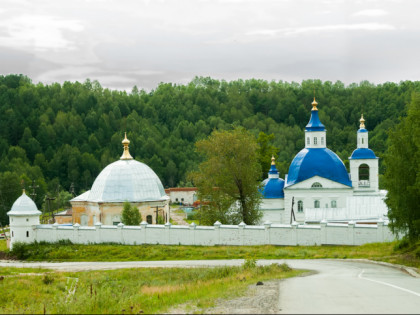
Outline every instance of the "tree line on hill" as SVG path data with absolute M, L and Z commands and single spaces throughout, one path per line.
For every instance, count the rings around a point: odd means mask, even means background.
M 366 81 L 345 86 L 342 82 L 307 80 L 300 82 L 266 81 L 257 79 L 228 81 L 199 77 L 184 85 L 162 83 L 155 89 L 149 92 L 134 87 L 131 92 L 112 90 L 104 88 L 96 81 L 54 83 L 49 85 L 40 83 L 34 84 L 28 77 L 21 75 L 0 76 L 0 222 L 8 222 L 6 213 L 20 194 L 23 184 L 35 201 L 39 208 L 46 208 L 46 196 L 53 198 L 50 208 L 63 207 L 73 184 L 75 195 L 88 190 L 103 167 L 121 157 L 123 133 L 127 131 L 132 156 L 148 165 L 157 173 L 165 187 L 188 185 L 186 175 L 197 167 L 201 160 L 193 144 L 208 137 L 213 130 L 228 130 L 241 125 L 257 138 L 260 146 L 261 179 L 266 176 L 272 153 L 276 156 L 281 178 L 287 173 L 290 162 L 298 151 L 304 147 L 304 128 L 310 117 L 311 104 L 315 89 L 320 118 L 327 130 L 327 146 L 338 154 L 348 167 L 348 158 L 356 146 L 356 137 L 360 116 L 363 112 L 369 132 L 370 146 L 380 158 L 387 149 L 388 130 L 398 123 L 399 117 L 406 115 L 407 106 L 414 91 L 420 91 L 420 81 L 406 81 L 376 85 Z M 380 162 L 380 173 L 384 174 L 384 164 Z

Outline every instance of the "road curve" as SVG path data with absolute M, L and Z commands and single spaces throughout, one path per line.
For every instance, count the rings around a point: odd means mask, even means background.
M 286 263 L 293 268 L 316 270 L 316 274 L 305 277 L 298 277 L 280 281 L 278 305 L 278 313 L 298 313 L 302 314 L 327 313 L 343 314 L 348 313 L 358 314 L 379 313 L 383 314 L 390 313 L 397 314 L 420 313 L 420 278 L 416 278 L 396 268 L 366 262 L 339 260 L 311 260 L 259 260 L 258 264 L 264 265 L 274 263 Z M 241 265 L 245 261 L 240 259 L 233 260 L 201 260 L 177 261 L 103 262 L 65 262 L 59 263 L 0 261 L 0 267 L 23 267 L 46 268 L 63 271 L 104 270 L 126 268 L 179 267 L 237 266 Z

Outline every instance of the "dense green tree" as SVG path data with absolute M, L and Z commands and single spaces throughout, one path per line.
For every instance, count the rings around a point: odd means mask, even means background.
M 205 200 L 209 201 L 209 211 L 204 211 L 205 207 L 202 207 L 201 219 L 203 223 L 212 224 L 215 217 L 211 214 L 218 213 L 217 220 L 223 223 L 239 223 L 241 220 L 247 224 L 254 224 L 260 221 L 261 215 L 259 207 L 261 196 L 258 190 L 261 171 L 261 167 L 258 161 L 257 152 L 258 146 L 255 137 L 243 128 L 237 127 L 229 131 L 214 131 L 208 139 L 198 141 L 196 145 L 198 152 L 204 156 L 204 160 L 199 166 L 199 171 L 193 172 L 191 176 L 198 189 L 198 193 L 200 200 Z
M 260 132 L 257 139 L 258 146 L 257 153 L 259 162 L 261 166 L 262 173 L 261 175 L 261 179 L 265 178 L 270 168 L 271 164 L 271 159 L 273 155 L 276 160 L 278 156 L 279 149 L 272 145 L 274 138 L 274 134 L 267 135 L 263 132 Z
M 384 177 L 385 181 L 385 188 L 389 191 L 386 200 L 389 210 L 388 216 L 390 220 L 390 227 L 395 232 L 399 232 L 408 236 L 412 240 L 420 239 L 420 94 L 414 94 L 413 99 L 408 109 L 408 115 L 401 120 L 401 121 L 390 134 L 388 152 L 385 156 L 386 170 Z
M 139 225 L 141 221 L 141 218 L 140 213 L 136 206 L 132 205 L 128 202 L 124 202 L 123 209 L 121 216 L 122 223 L 126 225 Z

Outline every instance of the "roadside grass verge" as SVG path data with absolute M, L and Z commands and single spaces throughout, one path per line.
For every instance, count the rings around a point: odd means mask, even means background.
M 74 314 L 79 313 L 89 314 L 110 313 L 126 314 L 151 313 L 164 313 L 176 305 L 186 303 L 200 309 L 213 306 L 216 300 L 220 298 L 230 299 L 243 294 L 249 285 L 269 279 L 282 279 L 299 275 L 306 271 L 290 269 L 287 265 L 256 266 L 251 262 L 240 267 L 196 268 L 143 268 L 102 271 L 91 271 L 71 273 L 67 272 L 47 273 L 43 276 L 19 276 L 11 278 L 5 277 L 0 284 L 1 291 L 0 300 L 0 313 L 29 313 L 33 314 L 42 313 Z
M 13 276 L 26 273 L 37 274 L 39 274 L 52 271 L 50 269 L 40 268 L 25 268 L 7 267 L 0 267 L 0 276 Z
M 194 260 L 217 259 L 246 259 L 251 257 L 257 259 L 323 259 L 327 258 L 346 259 L 367 259 L 387 262 L 420 268 L 420 240 L 416 243 L 409 243 L 403 240 L 386 243 L 374 243 L 357 246 L 273 246 L 269 245 L 253 246 L 194 246 L 172 245 L 130 245 L 108 244 L 79 245 L 64 241 L 57 243 L 46 243 L 20 244 L 14 247 L 14 251 L 9 253 L 5 249 L 2 256 L 13 256 L 17 258 L 32 261 L 143 261 L 166 260 Z

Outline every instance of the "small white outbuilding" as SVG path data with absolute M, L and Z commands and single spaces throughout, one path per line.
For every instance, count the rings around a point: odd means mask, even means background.
M 14 248 L 13 247 L 13 243 L 20 242 L 30 243 L 34 241 L 35 232 L 34 231 L 35 227 L 40 224 L 39 218 L 42 213 L 38 210 L 36 204 L 31 198 L 26 195 L 25 191 L 24 189 L 22 195 L 13 203 L 11 210 L 6 214 L 9 216 L 10 226 L 10 234 L 11 238 L 10 249 Z

